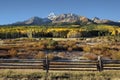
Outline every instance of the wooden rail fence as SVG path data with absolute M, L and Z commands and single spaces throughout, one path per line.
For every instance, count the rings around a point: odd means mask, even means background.
M 53 70 L 60 71 L 58 70 L 62 71 L 60 70 L 67 71 L 96 71 L 111 70 L 120 70 L 120 60 L 102 60 L 101 57 L 98 57 L 98 60 L 48 60 L 47 58 L 45 59 L 0 59 L 0 69 L 37 69 L 46 70 L 47 74 L 49 70 Z

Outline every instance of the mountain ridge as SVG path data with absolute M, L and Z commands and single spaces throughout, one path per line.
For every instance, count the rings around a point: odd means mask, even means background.
M 120 22 L 119 21 L 117 22 L 107 19 L 101 19 L 97 17 L 95 17 L 91 19 L 88 18 L 84 16 L 82 16 L 75 14 L 72 13 L 62 14 L 57 15 L 53 13 L 51 13 L 47 16 L 49 17 L 43 18 L 42 18 L 35 16 L 23 21 L 12 23 L 7 25 L 13 26 L 14 25 L 45 25 L 52 24 L 69 23 L 67 24 L 72 23 L 73 23 L 77 22 L 79 25 L 83 25 L 84 23 L 84 25 L 89 24 L 104 24 L 111 25 L 120 26 Z

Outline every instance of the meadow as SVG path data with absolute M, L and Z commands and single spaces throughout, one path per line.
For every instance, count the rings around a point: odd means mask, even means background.
M 87 71 L 63 71 L 65 72 L 61 71 L 50 71 L 48 75 L 47 80 L 120 80 L 120 71 L 109 71 L 97 72 L 89 71 L 91 72 Z M 45 77 L 46 73 L 44 71 L 36 70 L 32 69 L 34 70 L 12 70 L 6 69 L 8 70 L 1 70 L 0 75 L 0 80 L 44 80 L 46 79 L 46 75 Z

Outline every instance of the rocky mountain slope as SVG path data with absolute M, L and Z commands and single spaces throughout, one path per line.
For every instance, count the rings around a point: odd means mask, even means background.
M 82 24 L 86 25 L 87 24 L 102 24 L 115 25 L 120 26 L 120 22 L 116 22 L 111 20 L 105 19 L 100 19 L 96 17 L 92 19 L 87 18 L 87 17 L 74 14 L 70 13 L 66 14 L 55 15 L 54 13 L 50 13 L 47 18 L 45 18 L 33 17 L 29 19 L 24 21 L 18 22 L 11 24 L 8 25 L 41 25 L 54 24 L 55 22 L 55 24 L 59 23 L 57 24 L 62 23 L 60 24 L 65 23 L 69 23 L 67 24 L 72 23 L 76 23 L 77 21 L 77 23 L 82 25 Z
M 51 22 L 51 20 L 47 18 L 41 18 L 37 17 L 33 17 L 29 19 L 21 22 L 17 22 L 9 25 L 40 25 L 47 24 Z

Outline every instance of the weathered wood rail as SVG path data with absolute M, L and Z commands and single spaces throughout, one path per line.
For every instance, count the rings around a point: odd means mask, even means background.
M 0 59 L 0 69 L 43 69 L 43 60 L 27 59 Z
M 47 73 L 50 70 L 63 71 L 61 70 L 66 71 L 96 71 L 111 70 L 120 70 L 120 60 L 101 60 L 100 56 L 99 58 L 98 56 L 98 60 L 48 60 L 47 58 L 45 59 L 0 59 L 0 69 L 37 69 L 46 70 Z

